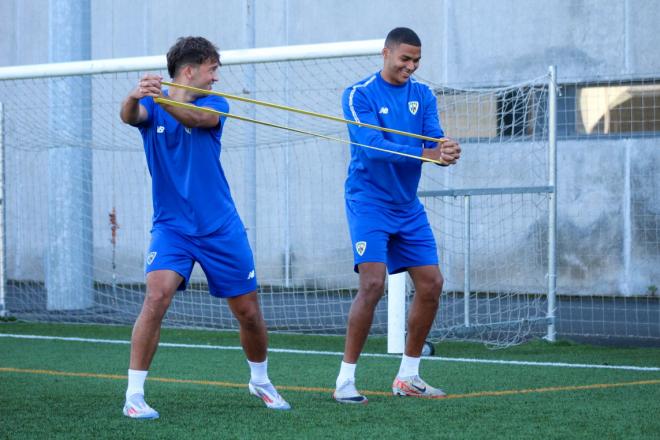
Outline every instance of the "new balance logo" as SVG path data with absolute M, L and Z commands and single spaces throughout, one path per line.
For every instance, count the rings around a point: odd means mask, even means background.
M 165 127 L 163 126 L 158 126 L 157 129 L 157 133 L 164 133 L 165 129 Z
M 251 279 L 255 278 L 255 271 L 253 270 L 251 271 L 250 271 L 247 278 L 248 280 Z
M 388 107 L 381 107 L 379 111 L 379 114 L 383 114 L 385 115 L 389 113 L 389 111 Z
M 191 134 L 192 130 L 190 129 L 192 128 L 184 127 L 184 129 L 187 134 Z
M 356 242 L 355 247 L 357 252 L 359 256 L 362 256 L 366 250 L 367 244 L 365 241 L 358 241 L 360 242 Z
M 155 252 L 150 252 L 147 256 L 147 257 L 146 261 L 148 265 L 151 265 L 155 259 L 157 254 L 157 252 L 153 251 Z

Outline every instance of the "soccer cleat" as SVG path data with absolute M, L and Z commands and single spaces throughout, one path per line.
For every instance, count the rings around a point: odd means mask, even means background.
M 342 385 L 336 388 L 333 394 L 333 398 L 338 402 L 348 404 L 368 404 L 368 399 L 357 391 L 354 380 L 349 379 L 345 381 Z
M 288 410 L 292 407 L 279 395 L 274 386 L 270 383 L 260 385 L 249 382 L 248 386 L 250 394 L 262 399 L 266 406 L 271 409 L 282 410 Z
M 396 396 L 406 396 L 428 398 L 436 399 L 446 397 L 446 393 L 440 389 L 432 387 L 418 376 L 404 377 L 402 378 L 397 376 L 394 381 L 392 387 L 393 394 Z
M 127 399 L 123 408 L 123 414 L 128 417 L 138 419 L 155 419 L 159 418 L 159 413 L 152 408 L 146 403 L 142 394 L 134 394 Z

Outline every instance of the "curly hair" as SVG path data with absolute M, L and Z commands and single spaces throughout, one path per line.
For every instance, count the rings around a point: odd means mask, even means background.
M 171 78 L 175 77 L 181 67 L 190 64 L 200 65 L 207 61 L 217 62 L 220 63 L 220 58 L 217 47 L 208 40 L 202 37 L 180 37 L 176 42 L 169 50 L 166 57 L 168 72 Z

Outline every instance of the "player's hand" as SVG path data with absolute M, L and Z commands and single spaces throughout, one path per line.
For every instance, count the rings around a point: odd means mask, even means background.
M 459 143 L 452 139 L 447 139 L 443 142 L 437 147 L 440 151 L 440 159 L 448 164 L 455 164 L 460 158 L 461 149 Z
M 131 96 L 136 99 L 140 99 L 146 96 L 156 97 L 160 97 L 162 94 L 161 82 L 163 78 L 159 75 L 151 74 L 145 74 L 139 81 L 137 86 L 132 93 Z
M 460 157 L 461 150 L 459 144 L 454 140 L 443 138 L 445 140 L 433 148 L 424 148 L 422 156 L 423 157 L 437 161 L 443 162 L 445 166 L 455 164 Z

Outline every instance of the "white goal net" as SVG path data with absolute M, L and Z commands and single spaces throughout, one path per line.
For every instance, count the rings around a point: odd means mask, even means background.
M 144 71 L 159 71 L 134 65 L 100 73 L 46 71 L 28 78 L 0 77 L 3 126 L 6 278 L 0 304 L 5 312 L 25 320 L 133 324 L 144 297 L 144 254 L 149 242 L 152 211 L 150 181 L 139 132 L 118 120 L 119 105 Z M 482 89 L 447 88 L 427 82 L 436 92 L 445 132 L 463 143 L 461 165 L 447 169 L 426 165 L 420 195 L 436 231 L 442 269 L 446 280 L 441 308 L 432 333 L 434 338 L 459 337 L 505 346 L 546 331 L 548 193 L 547 89 L 544 78 L 509 87 Z M 343 189 L 350 148 L 344 143 L 229 119 L 223 132 L 221 161 L 254 249 L 262 308 L 270 331 L 343 334 L 357 284 L 344 212 Z M 341 117 L 341 93 L 347 86 L 380 69 L 379 42 L 370 42 L 370 48 L 359 53 L 343 50 L 296 58 L 295 50 L 278 60 L 250 59 L 250 50 L 221 54 L 220 83 L 215 87 L 223 92 Z M 203 272 L 196 266 L 187 292 L 177 294 L 166 316 L 166 326 L 232 329 L 237 325 L 224 301 L 209 297 Z M 230 113 L 347 140 L 345 124 L 231 100 Z M 371 332 L 383 335 L 387 326 L 387 297 L 379 305 Z M 159 72 L 167 77 L 162 63 Z

